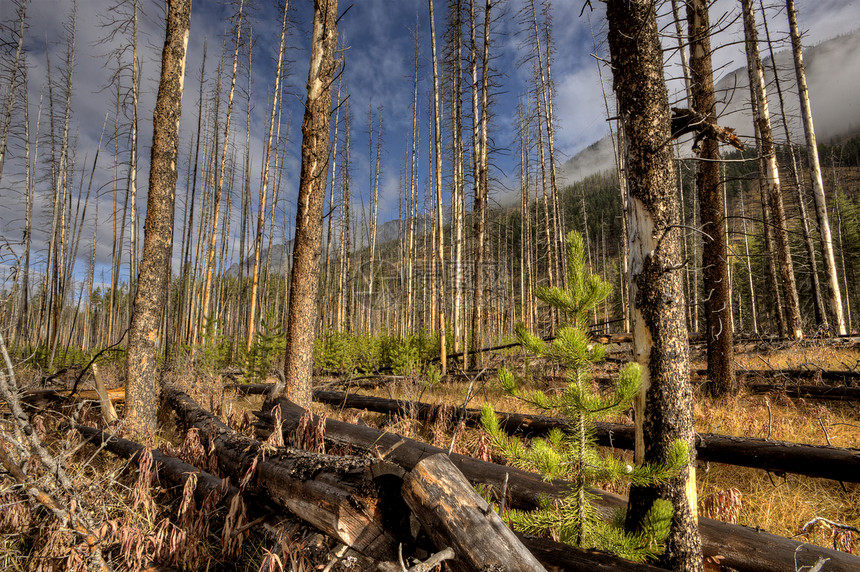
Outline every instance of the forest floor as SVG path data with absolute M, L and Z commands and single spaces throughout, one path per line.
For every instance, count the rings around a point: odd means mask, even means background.
M 84 445 L 60 424 L 74 416 L 83 424 L 103 425 L 97 409 L 77 403 L 64 405 L 59 415 L 46 408 L 33 415 L 33 426 L 67 468 L 79 490 L 70 503 L 88 507 L 111 558 L 124 563 L 119 569 L 146 569 L 156 561 L 176 569 L 293 570 L 297 572 L 323 569 L 331 560 L 333 541 L 294 521 L 281 522 L 288 535 L 250 538 L 228 547 L 224 511 L 207 514 L 201 506 L 194 522 L 183 510 L 183 496 L 141 471 L 127 471 L 127 462 Z M 852 553 L 860 554 L 860 485 L 698 461 L 697 470 L 700 514 Z M 860 408 L 856 402 L 787 398 L 783 394 L 759 395 L 742 391 L 735 397 L 716 401 L 696 393 L 696 427 L 698 432 L 774 439 L 808 444 L 860 448 Z M 26 501 L 8 475 L 0 473 L 0 570 L 65 570 L 84 565 L 80 541 L 47 512 Z M 471 388 L 470 408 L 491 402 L 497 411 L 532 413 L 537 412 L 503 393 L 493 373 L 471 383 L 468 378 L 445 383 L 407 374 L 361 394 L 449 405 L 463 405 Z M 817 368 L 853 371 L 860 363 L 860 348 L 810 342 L 780 347 L 754 347 L 735 356 L 739 372 L 754 369 Z M 349 409 L 341 410 L 317 403 L 314 412 L 347 421 L 362 423 L 448 448 L 455 423 L 441 418 L 430 426 L 410 416 L 392 416 Z M 258 410 L 263 398 L 222 392 L 225 382 L 221 377 L 176 370 L 172 376 L 208 410 L 227 413 L 236 423 L 248 412 Z M 550 391 L 564 386 L 564 373 L 548 363 L 526 359 L 518 350 L 499 352 L 487 361 L 487 373 L 505 364 L 526 380 L 526 386 Z M 458 430 L 453 451 L 499 461 L 482 430 L 471 428 Z M 162 449 L 182 449 L 183 437 L 168 420 L 157 444 Z M 50 476 L 32 460 L 27 473 L 43 482 Z M 331 570 L 360 570 L 361 564 L 344 560 Z M 3 427 L 0 444 L 9 449 L 15 434 Z M 610 363 L 599 367 L 595 377 L 611 375 L 617 367 Z M 700 352 L 693 351 L 692 369 L 705 367 Z M 628 491 L 603 483 L 605 488 L 624 495 Z M 174 524 L 183 520 L 191 528 L 184 532 Z M 625 415 L 607 421 L 630 422 Z M 320 385 L 339 380 L 318 378 Z M 121 381 L 114 372 L 115 385 Z

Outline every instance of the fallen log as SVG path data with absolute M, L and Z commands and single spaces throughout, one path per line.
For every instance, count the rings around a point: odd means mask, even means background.
M 223 495 L 222 502 L 229 505 L 230 500 L 239 493 L 238 488 L 204 470 L 155 449 L 151 451 L 153 461 L 159 468 L 159 477 L 165 479 L 173 485 L 181 488 L 192 474 L 197 474 L 197 485 L 194 492 L 196 500 L 201 503 L 212 491 L 221 491 Z M 80 433 L 86 441 L 103 448 L 117 455 L 128 459 L 131 464 L 136 463 L 139 455 L 145 450 L 143 446 L 135 442 L 106 433 L 101 430 L 75 423 L 72 427 Z
M 271 500 L 340 542 L 367 556 L 390 560 L 396 558 L 398 542 L 397 527 L 386 528 L 383 523 L 400 524 L 396 513 L 382 513 L 379 501 L 380 487 L 372 478 L 372 460 L 353 457 L 336 457 L 280 447 L 265 446 L 257 441 L 234 432 L 213 415 L 203 410 L 187 394 L 172 388 L 165 388 L 165 397 L 184 425 L 199 428 L 202 438 L 211 438 L 214 443 L 220 470 L 238 481 L 255 474 L 248 483 L 247 490 Z
M 825 446 L 817 446 L 755 438 L 730 436 L 704 433 L 697 435 L 697 456 L 698 460 L 748 467 L 780 473 L 792 473 L 819 478 L 825 478 L 847 482 L 860 482 L 860 450 Z M 421 420 L 430 419 L 439 412 L 439 405 L 335 392 L 314 391 L 314 399 L 333 406 L 361 409 L 390 414 L 414 415 Z M 552 429 L 563 428 L 568 424 L 564 419 L 537 415 L 505 413 L 498 412 L 498 416 L 503 429 L 512 434 L 518 433 L 529 436 L 544 436 Z M 599 445 L 628 450 L 634 449 L 634 430 L 632 425 L 613 423 L 595 423 L 595 437 Z M 469 423 L 478 424 L 480 410 L 459 408 L 456 413 Z
M 41 390 L 29 390 L 23 393 L 20 401 L 31 404 L 42 403 L 54 401 L 63 401 L 72 398 L 99 401 L 100 397 L 97 390 L 84 390 L 76 391 L 69 389 L 45 389 Z M 124 401 L 125 397 L 125 387 L 106 389 L 106 396 L 113 402 Z
M 327 443 L 334 447 L 349 448 L 367 452 L 377 458 L 386 460 L 409 471 L 423 459 L 446 451 L 431 445 L 365 426 L 354 425 L 327 418 L 325 422 Z M 561 488 L 545 481 L 538 475 L 515 468 L 488 463 L 466 456 L 454 453 L 450 455 L 451 460 L 470 482 L 488 484 L 500 492 L 507 473 L 508 479 L 508 490 L 511 495 L 511 507 L 529 509 L 537 507 L 543 496 L 559 496 L 562 492 Z M 608 553 L 571 547 L 525 535 L 519 535 L 522 541 L 542 563 L 556 572 L 577 571 L 614 570 L 632 572 L 657 572 L 663 570 L 649 565 L 630 562 Z M 285 436 L 295 431 L 306 410 L 285 399 L 275 401 L 281 408 L 283 420 L 282 429 Z M 611 517 L 617 507 L 627 504 L 623 497 L 603 491 L 597 491 L 601 497 L 606 518 Z M 268 415 L 258 412 L 258 417 L 263 421 L 257 425 L 259 437 L 268 437 L 272 430 Z M 314 415 L 314 424 L 320 418 Z
M 439 550 L 452 546 L 457 558 L 448 564 L 457 572 L 477 572 L 493 565 L 509 572 L 546 572 L 546 570 L 522 544 L 513 532 L 480 496 L 445 454 L 438 454 L 424 459 L 405 475 L 401 491 L 404 499 L 429 535 Z
M 782 393 L 789 397 L 798 398 L 810 398 L 823 400 L 840 401 L 860 401 L 860 387 L 836 386 L 836 387 L 816 385 L 791 385 L 787 386 L 761 383 L 756 383 L 746 386 L 749 391 L 755 393 Z
M 818 369 L 814 370 L 804 369 L 739 369 L 736 374 L 747 379 L 779 380 L 787 381 L 807 380 L 832 385 L 860 386 L 860 372 L 847 370 L 828 370 Z M 694 372 L 701 377 L 706 376 L 706 370 L 698 369 Z
M 826 570 L 835 572 L 860 570 L 860 557 L 827 548 L 809 545 L 745 526 L 733 525 L 701 517 L 699 523 L 703 541 L 703 556 L 718 558 L 725 569 L 754 572 L 782 572 L 786 570 L 796 570 L 798 566 L 813 566 L 819 557 L 829 559 Z M 546 482 L 538 475 L 514 468 L 486 462 L 462 455 L 452 454 L 450 459 L 471 483 L 485 483 L 500 491 L 507 473 L 511 506 L 528 509 L 538 506 L 541 497 L 560 498 L 570 486 L 563 481 Z M 423 458 L 446 451 L 430 445 L 368 427 L 325 419 L 326 441 L 335 446 L 348 447 L 371 452 L 410 471 Z M 284 399 L 278 399 L 275 403 L 281 406 L 284 433 L 288 434 L 297 427 L 305 410 Z M 594 490 L 599 506 L 608 513 L 626 505 L 626 498 L 604 491 Z M 258 434 L 266 436 L 271 432 L 271 419 L 265 414 L 259 413 Z
M 568 545 L 537 537 L 516 533 L 517 537 L 538 559 L 554 572 L 585 570 L 596 572 L 618 570 L 629 572 L 665 572 L 664 570 L 651 565 L 622 561 L 610 554 L 595 550 L 586 550 L 574 548 Z M 220 503 L 229 505 L 234 495 L 239 494 L 238 488 L 208 472 L 155 449 L 152 452 L 153 460 L 159 468 L 159 478 L 181 488 L 192 473 L 197 475 L 196 500 L 201 503 L 211 491 L 227 491 Z M 76 424 L 72 426 L 89 442 L 127 459 L 133 465 L 144 448 L 140 444 L 108 434 L 98 429 Z M 245 494 L 247 506 L 251 509 L 260 508 L 264 513 L 270 511 L 272 507 L 259 497 Z

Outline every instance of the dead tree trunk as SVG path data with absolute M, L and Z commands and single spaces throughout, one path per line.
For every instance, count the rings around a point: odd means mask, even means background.
M 457 556 L 450 565 L 457 572 L 473 572 L 495 566 L 511 572 L 538 572 L 546 570 L 522 544 L 513 532 L 474 489 L 445 453 L 423 458 L 404 478 L 402 489 L 403 497 L 439 549 L 453 547 Z
M 269 116 L 264 165 L 261 183 L 260 200 L 254 246 L 254 259 L 250 298 L 250 304 L 245 351 L 250 354 L 255 332 L 257 293 L 259 283 L 262 242 L 265 209 L 268 196 L 269 170 L 271 158 L 272 140 L 277 111 L 280 107 L 281 89 L 281 79 L 285 49 L 285 40 L 290 2 L 285 2 L 282 20 L 282 25 L 271 107 Z M 271 253 L 272 246 L 270 241 L 269 249 Z M 240 261 L 240 266 L 244 265 L 244 261 Z
M 674 442 L 679 439 L 686 443 L 695 459 L 694 425 L 683 290 L 680 273 L 682 267 L 680 255 L 681 236 L 679 205 L 675 190 L 668 97 L 663 74 L 662 50 L 658 33 L 655 4 L 646 0 L 612 0 L 607 4 L 608 38 L 613 65 L 614 87 L 624 127 L 628 173 L 630 263 L 630 298 L 633 304 L 634 354 L 643 371 L 642 387 L 634 405 L 637 428 L 636 462 L 666 463 Z M 697 524 L 697 509 L 694 465 L 681 469 L 678 476 L 660 485 L 632 488 L 626 525 L 633 530 L 657 498 L 672 501 L 674 511 L 663 564 L 674 570 L 702 571 L 701 541 Z
M 286 332 L 287 349 L 284 371 L 287 380 L 286 395 L 300 405 L 311 406 L 311 378 L 318 306 L 323 207 L 325 199 L 332 87 L 337 62 L 334 57 L 337 39 L 337 0 L 315 0 L 310 65 L 307 86 L 308 91 L 302 128 L 302 156 L 290 292 Z
M 433 179 L 436 211 L 436 247 L 437 262 L 439 266 L 437 281 L 437 295 L 438 326 L 441 374 L 447 374 L 446 318 L 445 273 L 442 185 L 442 118 L 440 85 L 436 44 L 434 4 L 432 0 L 427 0 L 430 14 L 430 28 L 432 52 L 433 83 L 434 147 L 434 175 Z
M 802 48 L 794 0 L 786 0 L 797 81 L 811 174 L 814 200 L 826 272 L 829 305 L 839 334 L 844 336 L 847 332 L 845 316 L 843 311 L 840 286 L 837 276 L 831 231 L 828 215 L 816 140 L 802 54 Z
M 167 17 L 167 27 L 162 57 L 162 72 L 154 114 L 148 199 L 143 251 L 127 352 L 126 413 L 127 427 L 144 435 L 155 431 L 159 390 L 157 386 L 156 361 L 164 298 L 169 286 L 169 271 L 172 252 L 175 192 L 177 176 L 179 129 L 186 55 L 190 26 L 191 0 L 178 0 L 169 3 Z
M 758 38 L 752 0 L 741 0 L 745 29 L 747 54 L 756 100 L 756 122 L 760 138 L 760 150 L 766 171 L 762 176 L 762 187 L 766 189 L 773 217 L 772 221 L 768 220 L 766 224 L 774 224 L 776 236 L 776 249 L 779 260 L 779 270 L 783 283 L 788 333 L 795 339 L 803 339 L 803 334 L 799 303 L 789 242 L 774 141 L 772 131 L 765 87 L 764 72 L 758 47 Z
M 373 500 L 379 493 L 379 488 L 372 480 L 372 460 L 353 457 L 333 457 L 295 449 L 277 448 L 264 453 L 262 443 L 241 435 L 231 430 L 214 416 L 200 408 L 193 400 L 181 391 L 171 389 L 166 392 L 167 400 L 186 426 L 199 428 L 202 439 L 211 439 L 214 443 L 220 471 L 238 480 L 249 478 L 247 490 L 268 498 L 351 548 L 374 558 L 393 559 L 397 553 L 395 536 L 381 525 L 383 518 Z
M 724 201 L 719 159 L 719 141 L 713 137 L 705 137 L 701 143 L 696 186 L 700 197 L 700 208 L 704 240 L 702 258 L 705 299 L 706 334 L 708 381 L 707 390 L 713 396 L 734 395 L 737 391 L 734 367 L 733 336 L 733 323 L 730 310 L 731 304 L 731 281 L 729 275 Z M 687 1 L 687 18 L 689 30 L 690 58 L 690 95 L 692 108 L 710 123 L 716 123 L 716 111 L 711 56 L 710 27 L 707 1 L 703 0 Z

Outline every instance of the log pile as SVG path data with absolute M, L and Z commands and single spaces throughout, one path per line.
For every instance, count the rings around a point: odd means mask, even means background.
M 579 549 L 524 535 L 515 535 L 473 490 L 466 478 L 445 455 L 423 455 L 411 463 L 394 463 L 398 447 L 388 455 L 382 454 L 334 456 L 281 447 L 273 447 L 235 433 L 180 391 L 168 390 L 165 397 L 185 426 L 198 428 L 202 438 L 213 438 L 220 469 L 234 479 L 246 478 L 253 466 L 256 475 L 249 480 L 246 489 L 265 497 L 358 552 L 384 562 L 395 559 L 398 545 L 415 546 L 420 539 L 410 535 L 409 514 L 422 523 L 439 551 L 452 547 L 455 556 L 450 565 L 456 570 L 481 571 L 497 560 L 508 571 L 618 570 L 636 572 L 659 572 L 660 568 L 626 561 L 605 553 Z M 295 432 L 305 415 L 304 410 L 286 400 L 275 403 L 283 412 L 283 434 L 289 436 Z M 474 543 L 462 542 L 466 528 Z M 373 447 L 355 447 L 356 451 L 368 453 Z M 472 493 L 471 502 L 466 502 L 466 488 Z M 271 438 L 271 430 L 260 433 Z

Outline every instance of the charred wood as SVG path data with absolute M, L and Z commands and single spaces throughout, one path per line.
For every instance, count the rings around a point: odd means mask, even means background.
M 155 449 L 151 451 L 153 461 L 159 466 L 159 476 L 165 479 L 173 485 L 179 487 L 183 487 L 187 479 L 193 474 L 197 474 L 197 484 L 194 494 L 198 502 L 202 502 L 208 494 L 219 490 L 223 497 L 222 502 L 227 504 L 240 491 L 234 486 L 230 485 L 229 480 L 222 479 L 193 465 Z M 76 424 L 72 427 L 79 432 L 85 440 L 116 455 L 129 459 L 130 464 L 136 464 L 139 455 L 146 449 L 141 444 L 109 434 L 101 430 L 87 426 Z
M 811 398 L 823 400 L 842 401 L 860 401 L 860 387 L 855 387 L 839 386 L 835 387 L 815 385 L 797 385 L 785 386 L 781 385 L 757 383 L 748 386 L 749 391 L 756 393 L 784 393 L 787 397 L 804 398 Z
M 246 490 L 267 498 L 344 544 L 363 554 L 382 559 L 396 559 L 398 541 L 395 527 L 386 527 L 383 523 L 398 521 L 397 512 L 383 514 L 380 499 L 381 487 L 373 479 L 373 462 L 366 458 L 332 456 L 267 445 L 232 431 L 216 417 L 200 408 L 187 394 L 168 387 L 165 391 L 166 399 L 185 426 L 199 428 L 202 437 L 209 438 L 214 442 L 220 470 L 236 480 L 250 478 Z

